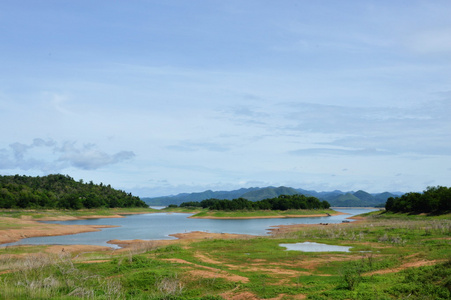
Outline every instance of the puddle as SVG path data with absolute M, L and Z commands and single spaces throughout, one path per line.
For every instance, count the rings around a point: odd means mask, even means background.
M 293 251 L 314 252 L 351 252 L 348 250 L 352 248 L 353 247 L 322 244 L 313 242 L 303 242 L 305 243 L 285 244 L 279 244 L 279 246 L 286 248 L 287 248 L 287 251 Z

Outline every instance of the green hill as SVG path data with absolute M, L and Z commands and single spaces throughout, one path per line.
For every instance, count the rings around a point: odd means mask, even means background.
M 235 199 L 240 197 L 244 194 L 251 191 L 255 190 L 260 188 L 242 188 L 237 190 L 231 191 L 214 191 L 208 190 L 203 192 L 193 193 L 183 193 L 173 196 L 168 196 L 148 198 L 142 198 L 148 205 L 157 206 L 166 206 L 172 204 L 179 205 L 184 202 L 199 202 L 204 200 L 213 198 L 217 199 L 226 200 L 230 200 Z
M 346 194 L 338 196 L 335 200 L 330 202 L 334 203 L 330 205 L 341 207 L 345 207 L 362 206 L 358 204 L 361 204 L 362 200 L 355 196 L 351 193 L 346 193 Z
M 386 202 L 388 198 L 392 197 L 396 197 L 397 196 L 393 194 L 388 192 L 383 192 L 385 193 L 381 193 L 374 195 L 375 201 L 379 203 L 383 202 L 384 203 Z
M 148 198 L 141 198 L 150 205 L 159 205 L 166 206 L 172 204 L 179 205 L 184 202 L 198 202 L 209 199 L 232 200 L 232 199 L 243 198 L 253 201 L 275 198 L 281 195 L 292 195 L 301 194 L 307 196 L 312 196 L 322 200 L 328 201 L 332 206 L 341 207 L 373 207 L 377 205 L 384 205 L 386 201 L 389 197 L 395 197 L 395 195 L 387 192 L 375 194 L 371 194 L 367 192 L 360 190 L 356 192 L 343 192 L 338 190 L 327 192 L 318 192 L 311 190 L 296 189 L 289 187 L 282 187 L 248 188 L 243 188 L 238 190 L 228 191 L 213 191 L 209 190 L 198 193 L 185 193 L 171 196 Z
M 360 190 L 352 194 L 360 200 L 366 202 L 373 202 L 375 201 L 375 197 L 372 195 L 364 191 Z
M 67 175 L 55 174 L 42 177 L 21 176 L 17 175 L 13 176 L 0 176 L 0 208 L 54 208 L 75 209 L 88 208 L 107 207 L 111 208 L 118 207 L 147 207 L 146 203 L 130 193 L 114 189 L 109 185 L 99 184 L 101 185 L 93 184 L 93 182 L 85 183 L 81 180 L 77 181 Z
M 281 195 L 289 195 L 289 196 L 298 194 L 300 193 L 296 190 L 292 188 L 286 187 L 281 186 L 281 187 L 274 188 L 276 187 L 269 187 L 256 190 L 248 192 L 242 195 L 241 197 L 251 201 L 261 201 L 259 200 L 267 199 L 276 198 Z

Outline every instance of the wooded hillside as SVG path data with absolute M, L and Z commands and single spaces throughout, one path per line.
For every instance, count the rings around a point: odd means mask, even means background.
M 395 198 L 391 197 L 387 200 L 385 207 L 387 211 L 398 212 L 430 213 L 433 212 L 444 212 L 451 211 L 451 188 L 439 186 L 435 187 L 428 187 L 423 193 L 411 192 Z
M 120 190 L 113 189 L 110 185 L 94 184 L 93 182 L 85 183 L 82 180 L 76 181 L 68 175 L 55 174 L 42 177 L 21 176 L 17 175 L 13 176 L 0 176 L 0 208 L 56 208 L 73 209 L 90 208 L 107 207 L 111 208 L 118 207 L 147 207 L 147 204 L 138 197 Z
M 242 198 L 230 200 L 209 199 L 198 202 L 186 202 L 179 205 L 182 207 L 199 207 L 208 208 L 211 210 L 276 210 L 303 209 L 328 209 L 331 205 L 326 201 L 321 201 L 314 197 L 307 197 L 303 195 L 280 195 L 279 197 L 257 201 L 252 201 Z

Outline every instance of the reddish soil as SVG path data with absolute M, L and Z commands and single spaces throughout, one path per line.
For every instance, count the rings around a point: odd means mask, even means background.
M 440 262 L 442 262 L 445 260 L 434 260 L 430 261 L 426 260 L 421 260 L 419 261 L 409 262 L 402 265 L 400 267 L 387 269 L 379 270 L 362 274 L 364 276 L 370 276 L 380 274 L 395 273 L 403 270 L 408 268 L 415 267 L 429 266 L 434 265 Z
M 223 278 L 230 281 L 238 282 L 242 282 L 246 283 L 250 280 L 246 277 L 228 273 L 228 272 L 215 268 L 200 265 L 181 259 L 163 259 L 170 262 L 186 264 L 196 268 L 188 271 L 188 272 L 194 276 L 197 276 L 205 278 Z
M 68 235 L 86 232 L 98 231 L 102 228 L 116 227 L 115 226 L 97 225 L 69 225 L 51 224 L 41 223 L 36 221 L 25 219 L 17 219 L 4 217 L 0 217 L 0 221 L 4 221 L 6 223 L 13 223 L 23 227 L 15 229 L 6 229 L 0 230 L 0 244 L 7 243 L 15 242 L 21 239 L 31 237 L 47 236 Z

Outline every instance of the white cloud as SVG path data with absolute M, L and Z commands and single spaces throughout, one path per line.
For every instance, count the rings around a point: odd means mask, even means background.
M 66 162 L 75 167 L 86 170 L 93 170 L 98 169 L 104 167 L 108 165 L 115 164 L 132 158 L 136 155 L 130 151 L 122 151 L 111 155 L 99 150 L 95 149 L 95 145 L 91 144 L 86 144 L 81 148 L 77 148 L 74 142 L 65 142 L 61 148 L 55 148 L 55 151 L 61 153 L 57 161 Z
M 0 149 L 0 159 L 1 157 L 0 169 L 4 169 L 12 170 L 16 169 L 23 170 L 37 170 L 45 173 L 54 172 L 58 172 L 71 166 L 79 169 L 88 170 L 95 170 L 133 158 L 136 155 L 130 151 L 121 151 L 114 154 L 109 154 L 97 149 L 96 145 L 92 144 L 87 144 L 80 148 L 76 146 L 76 142 L 64 142 L 61 147 L 53 140 L 44 140 L 40 138 L 35 138 L 31 144 L 25 144 L 16 142 L 9 145 L 9 149 Z

